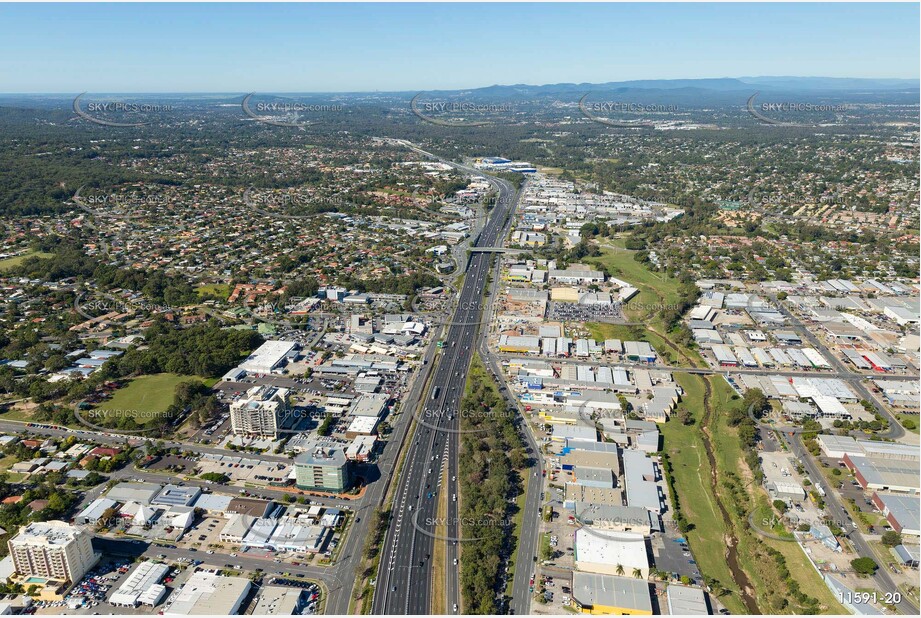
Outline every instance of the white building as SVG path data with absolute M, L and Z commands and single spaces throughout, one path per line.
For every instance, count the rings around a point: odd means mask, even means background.
M 22 528 L 17 536 L 9 540 L 8 544 L 16 572 L 23 577 L 34 576 L 65 582 L 78 582 L 98 559 L 91 546 L 91 534 L 86 530 L 61 521 L 34 522 Z
M 285 360 L 295 349 L 298 343 L 283 341 L 267 341 L 256 350 L 243 362 L 238 367 L 250 373 L 263 374 L 273 373 L 283 365 Z
M 136 607 L 140 605 L 156 606 L 166 593 L 166 587 L 160 584 L 170 569 L 168 565 L 151 561 L 145 561 L 138 566 L 128 577 L 125 581 L 112 595 L 109 599 L 109 603 L 118 607 Z
M 277 437 L 281 422 L 289 408 L 289 390 L 269 385 L 262 385 L 251 388 L 247 392 L 246 397 L 231 403 L 230 411 L 232 430 L 235 435 L 252 435 L 272 437 Z
M 171 598 L 170 605 L 164 611 L 165 616 L 203 615 L 233 615 L 237 614 L 252 585 L 250 580 L 242 577 L 224 577 L 208 571 L 197 571 L 187 581 Z
M 578 570 L 609 575 L 624 575 L 632 578 L 635 568 L 640 571 L 642 580 L 649 576 L 649 565 L 644 535 L 631 532 L 620 532 L 584 527 L 575 531 L 574 555 L 575 563 Z M 618 566 L 623 567 L 623 573 L 618 573 Z

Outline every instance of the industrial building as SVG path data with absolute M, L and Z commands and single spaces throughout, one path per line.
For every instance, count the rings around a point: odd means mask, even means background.
M 135 607 L 142 605 L 154 607 L 162 600 L 166 593 L 166 587 L 160 583 L 171 568 L 166 564 L 147 560 L 138 566 L 109 598 L 109 603 L 118 607 Z
M 646 544 L 644 535 L 631 532 L 619 532 L 602 528 L 584 527 L 575 531 L 574 550 L 574 557 L 576 568 L 581 571 L 612 575 L 616 575 L 621 568 L 630 576 L 638 575 L 643 579 L 647 578 L 649 573 L 649 564 Z
M 204 615 L 221 615 L 225 616 L 237 614 L 252 585 L 251 580 L 241 577 L 225 577 L 209 571 L 196 571 L 170 599 L 170 605 L 164 609 L 164 615 L 169 616 Z
M 625 356 L 629 360 L 650 363 L 654 363 L 657 355 L 649 343 L 640 341 L 624 341 Z
M 863 489 L 917 494 L 921 492 L 917 462 L 877 457 L 863 457 L 846 454 L 842 460 L 846 467 L 854 473 L 856 479 Z
M 238 367 L 244 371 L 257 374 L 270 374 L 283 367 L 289 357 L 296 356 L 297 342 L 279 341 L 266 341 L 243 361 Z
M 623 615 L 652 615 L 653 612 L 649 586 L 645 579 L 640 579 L 574 571 L 572 583 L 572 597 L 580 613 L 598 615 L 606 614 Z
M 880 510 L 895 531 L 905 535 L 921 536 L 921 499 L 915 496 L 899 495 L 881 493 L 875 492 L 871 499 L 875 507 Z
M 666 590 L 668 609 L 669 615 L 710 615 L 711 613 L 707 600 L 706 595 L 702 589 L 678 584 L 670 584 Z

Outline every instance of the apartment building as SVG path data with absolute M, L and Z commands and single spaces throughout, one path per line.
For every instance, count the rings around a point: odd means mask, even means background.
M 9 540 L 8 545 L 16 573 L 24 578 L 36 577 L 63 582 L 78 582 L 95 562 L 97 557 L 92 550 L 90 532 L 62 521 L 33 522 L 22 528 L 17 536 Z
M 254 387 L 248 390 L 245 397 L 231 404 L 230 411 L 232 430 L 235 435 L 244 435 L 270 437 L 277 437 L 282 420 L 288 413 L 290 406 L 290 389 L 281 388 L 268 385 Z

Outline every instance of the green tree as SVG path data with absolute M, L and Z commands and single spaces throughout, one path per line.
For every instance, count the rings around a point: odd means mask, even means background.
M 893 530 L 890 530 L 882 534 L 881 540 L 882 544 L 886 546 L 891 548 L 901 544 L 902 540 L 901 534 Z
M 865 575 L 873 575 L 878 568 L 878 564 L 871 558 L 867 557 L 860 557 L 851 561 L 851 566 L 858 574 Z

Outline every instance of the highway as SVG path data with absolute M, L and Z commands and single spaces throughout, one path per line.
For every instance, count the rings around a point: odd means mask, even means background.
M 453 499 L 458 493 L 457 481 L 460 421 L 458 411 L 484 311 L 483 293 L 494 256 L 488 253 L 472 253 L 453 317 L 449 324 L 443 350 L 429 387 L 398 483 L 391 511 L 391 522 L 384 542 L 373 606 L 375 614 L 403 614 L 458 613 L 462 611 L 458 575 L 460 567 L 452 564 L 460 555 L 458 542 L 436 541 L 435 535 L 458 540 L 462 533 L 457 524 L 459 503 Z M 506 180 L 488 178 L 498 191 L 499 198 L 474 246 L 493 246 L 499 242 L 515 203 L 515 190 Z M 445 589 L 445 607 L 432 607 L 432 558 L 435 542 L 445 542 L 447 579 Z M 471 174 L 484 175 L 479 171 L 440 158 L 401 140 L 401 144 L 426 157 L 432 158 Z M 447 496 L 447 514 L 439 529 L 434 523 L 439 496 Z

